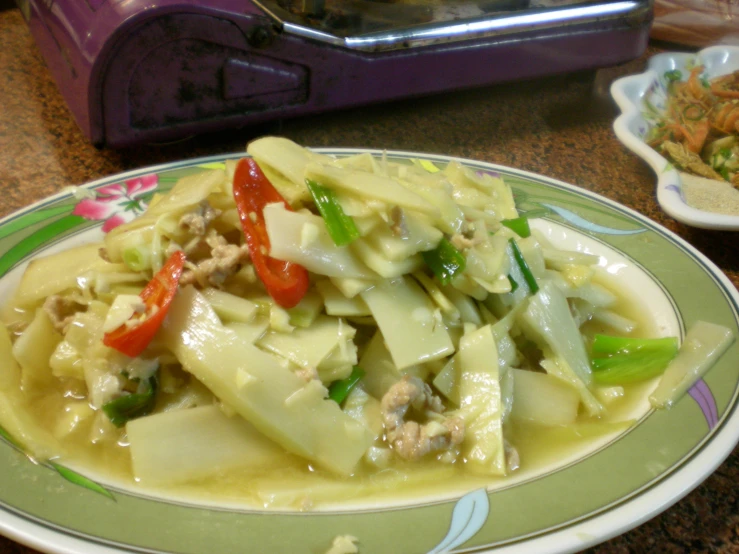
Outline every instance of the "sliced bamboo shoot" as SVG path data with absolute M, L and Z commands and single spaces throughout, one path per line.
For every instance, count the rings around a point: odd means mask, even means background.
M 223 326 L 207 300 L 192 287 L 186 287 L 175 297 L 160 335 L 164 344 L 173 352 L 185 369 L 194 375 L 222 401 L 251 423 L 261 432 L 287 450 L 313 461 L 330 470 L 344 475 L 352 473 L 356 465 L 372 442 L 372 436 L 364 427 L 342 412 L 336 403 L 326 400 L 327 391 L 318 381 L 312 380 L 308 384 L 281 364 L 278 358 L 240 340 L 237 335 Z
M 445 357 L 453 353 L 454 347 L 448 333 L 441 320 L 440 313 L 436 316 L 438 310 L 415 280 L 407 277 L 390 281 L 383 281 L 371 289 L 361 294 L 377 323 L 386 344 L 398 369 Z
M 227 417 L 218 406 L 212 405 L 166 412 L 131 420 L 126 426 L 130 447 L 134 477 L 143 484 L 152 485 L 175 484 L 213 475 L 226 470 L 242 467 L 260 468 L 275 467 L 284 457 L 284 451 L 276 444 L 257 431 L 252 425 L 239 416 Z

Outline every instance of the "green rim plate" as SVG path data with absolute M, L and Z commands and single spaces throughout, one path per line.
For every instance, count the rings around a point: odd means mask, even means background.
M 417 499 L 406 504 L 378 505 L 302 513 L 278 512 L 169 501 L 133 493 L 89 473 L 85 476 L 62 465 L 32 463 L 7 435 L 0 442 L 0 533 L 47 552 L 174 552 L 183 554 L 249 552 L 326 552 L 334 536 L 348 534 L 359 538 L 360 553 L 521 552 L 564 552 L 580 550 L 623 532 L 663 511 L 699 484 L 728 456 L 739 439 L 739 416 L 736 409 L 739 386 L 739 349 L 735 343 L 708 374 L 671 411 L 645 411 L 638 424 L 588 455 L 503 487 L 462 491 L 455 496 Z M 719 269 L 689 244 L 645 217 L 607 199 L 565 183 L 521 171 L 470 160 L 458 160 L 477 171 L 500 173 L 512 187 L 520 210 L 541 216 L 543 227 L 605 251 L 612 251 L 662 292 L 680 334 L 699 318 L 724 325 L 739 335 L 739 294 Z M 155 190 L 168 190 L 179 178 L 243 155 L 233 154 L 162 165 L 121 174 L 85 185 L 95 198 L 80 199 L 68 191 L 0 220 L 0 296 L 7 297 L 28 260 L 52 248 L 63 248 L 141 212 Z M 428 154 L 370 151 L 397 161 L 419 158 L 444 166 L 451 158 Z M 320 149 L 325 153 L 343 156 L 361 152 L 353 149 Z

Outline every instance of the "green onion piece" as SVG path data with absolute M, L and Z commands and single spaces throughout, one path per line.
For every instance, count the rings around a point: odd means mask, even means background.
M 678 351 L 678 341 L 676 337 L 668 337 L 652 339 L 633 338 L 608 336 L 609 335 L 595 334 L 591 350 L 594 355 L 604 355 L 627 354 L 646 351 L 670 353 L 673 355 Z
M 514 292 L 518 289 L 519 285 L 518 284 L 514 279 L 513 277 L 509 275 L 508 278 L 509 281 L 511 285 L 511 291 L 509 292 Z
M 144 271 L 151 268 L 151 249 L 146 245 L 141 244 L 124 250 L 122 256 L 124 262 L 132 271 Z
M 502 225 L 512 230 L 521 237 L 524 238 L 530 237 L 531 233 L 527 217 L 522 216 L 514 219 L 507 219 L 501 221 Z
M 458 274 L 464 271 L 466 264 L 465 256 L 446 238 L 442 238 L 438 246 L 433 250 L 422 252 L 422 256 L 425 262 L 443 285 L 447 284 Z
M 117 427 L 122 427 L 130 420 L 146 415 L 152 411 L 155 405 L 156 397 L 157 383 L 156 376 L 153 376 L 139 386 L 139 390 L 135 393 L 124 395 L 105 403 L 102 407 L 103 411 L 112 423 Z
M 512 250 L 513 256 L 522 275 L 532 294 L 536 294 L 538 292 L 539 288 L 535 278 L 528 265 L 523 255 L 515 241 L 512 237 L 509 241 L 510 246 Z
M 621 354 L 592 360 L 591 364 L 593 371 L 593 379 L 596 384 L 603 385 L 620 385 L 645 380 L 662 374 L 677 352 L 669 350 L 646 350 L 627 354 Z
M 666 71 L 664 74 L 664 78 L 669 82 L 680 81 L 682 77 L 682 74 L 680 70 L 674 69 L 675 70 Z
M 329 234 L 337 246 L 345 246 L 360 237 L 359 231 L 355 224 L 353 219 L 344 212 L 333 191 L 309 179 L 306 179 L 306 184 L 316 206 L 324 220 Z
M 332 382 L 329 387 L 329 393 L 328 398 L 341 405 L 348 396 L 351 391 L 366 373 L 359 366 L 354 366 L 350 375 L 350 376 L 344 379 Z

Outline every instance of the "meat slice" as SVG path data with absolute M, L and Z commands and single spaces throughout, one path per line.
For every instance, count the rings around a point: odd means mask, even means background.
M 389 389 L 382 399 L 381 407 L 386 437 L 397 455 L 408 460 L 417 460 L 432 452 L 452 452 L 464 440 L 464 423 L 460 417 L 446 417 L 442 415 L 444 408 L 440 398 L 432 393 L 430 386 L 417 377 L 406 375 Z M 423 424 L 406 418 L 410 409 L 426 417 L 427 421 Z

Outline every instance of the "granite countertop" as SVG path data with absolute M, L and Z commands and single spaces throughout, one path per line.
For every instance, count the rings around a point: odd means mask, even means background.
M 118 150 L 98 149 L 89 144 L 75 124 L 45 66 L 20 13 L 2 0 L 0 4 L 0 185 L 3 196 L 0 217 L 63 188 L 141 166 L 211 154 L 241 151 L 248 140 L 263 134 L 281 134 L 305 145 L 382 148 L 447 154 L 511 166 L 559 179 L 605 195 L 652 218 L 688 241 L 724 270 L 736 287 L 739 282 L 739 253 L 734 233 L 697 230 L 670 219 L 659 208 L 655 199 L 655 178 L 649 168 L 619 143 L 610 128 L 617 111 L 608 94 L 610 83 L 619 76 L 641 71 L 648 56 L 660 48 L 651 44 L 646 56 L 629 64 L 592 73 L 555 77 L 392 103 L 195 138 L 175 144 Z M 739 450 L 735 450 L 713 475 L 680 502 L 643 525 L 586 552 L 601 554 L 636 552 L 739 552 Z M 0 537 L 0 554 L 35 552 L 10 540 Z

